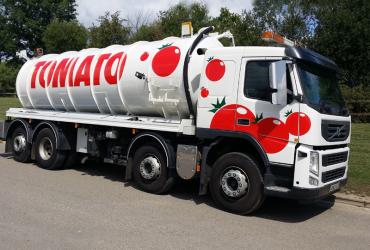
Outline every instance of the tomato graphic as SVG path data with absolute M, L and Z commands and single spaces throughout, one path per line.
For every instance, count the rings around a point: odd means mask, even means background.
M 235 126 L 235 113 L 238 106 L 239 105 L 233 104 L 229 105 L 227 105 L 218 110 L 213 117 L 211 123 L 210 128 L 214 129 L 223 130 L 234 130 Z
M 201 96 L 204 98 L 208 97 L 209 93 L 209 90 L 207 88 L 203 87 L 201 89 Z
M 180 49 L 176 46 L 170 46 L 173 44 L 167 44 L 161 47 L 160 51 L 156 53 L 152 61 L 152 68 L 155 74 L 162 77 L 166 77 L 170 75 L 174 72 L 177 67 L 179 63 L 181 54 Z
M 207 78 L 211 81 L 218 81 L 224 76 L 225 72 L 225 65 L 223 61 L 219 59 L 216 59 L 210 58 L 208 63 L 206 67 L 206 74 Z
M 286 124 L 290 134 L 297 136 L 306 134 L 310 129 L 311 127 L 311 121 L 309 117 L 305 113 L 299 112 L 289 113 L 288 111 L 287 116 Z
M 212 119 L 210 127 L 213 129 L 228 130 L 234 130 L 234 129 L 239 131 L 251 133 L 252 131 L 251 127 L 253 127 L 252 123 L 254 119 L 254 114 L 247 108 L 243 106 L 235 104 L 229 104 L 231 105 L 226 105 L 221 108 L 217 111 Z M 243 119 L 250 120 L 250 123 L 252 126 L 241 126 L 237 124 L 236 124 L 238 119 Z
M 289 137 L 289 132 L 287 126 L 280 120 L 276 118 L 269 117 L 262 120 L 257 124 L 258 128 L 258 135 L 257 139 L 261 144 L 265 151 L 270 154 L 279 152 L 287 146 Z
M 255 120 L 254 114 L 247 108 L 241 105 L 236 104 L 232 104 L 226 105 L 224 98 L 220 103 L 218 99 L 216 104 L 212 104 L 215 108 L 209 111 L 215 113 L 212 119 L 211 123 L 210 128 L 214 129 L 227 130 L 236 130 L 249 133 L 256 134 L 256 133 L 252 131 L 258 131 L 254 127 L 256 126 L 251 123 Z M 242 119 L 249 120 L 250 125 L 242 126 L 237 124 L 238 119 Z
M 143 61 L 147 60 L 148 56 L 149 58 L 149 53 L 148 52 L 145 52 L 140 56 L 140 60 Z

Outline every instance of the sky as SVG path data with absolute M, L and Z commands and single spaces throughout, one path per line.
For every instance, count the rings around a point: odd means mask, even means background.
M 156 13 L 161 10 L 166 10 L 169 6 L 177 4 L 181 0 L 109 0 L 77 0 L 78 7 L 77 9 L 79 21 L 86 26 L 91 26 L 95 22 L 98 17 L 103 15 L 107 11 L 111 12 L 120 11 L 123 18 L 135 18 L 140 12 L 150 16 L 152 20 L 156 17 Z M 203 0 L 198 2 L 202 2 L 208 5 L 211 16 L 217 16 L 221 7 L 227 7 L 233 12 L 240 13 L 244 9 L 251 9 L 252 1 L 254 0 Z M 185 2 L 195 2 L 190 0 Z

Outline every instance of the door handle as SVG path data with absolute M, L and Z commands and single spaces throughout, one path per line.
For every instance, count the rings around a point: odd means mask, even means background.
M 249 126 L 250 124 L 250 120 L 248 119 L 238 119 L 237 122 L 238 125 L 245 126 Z

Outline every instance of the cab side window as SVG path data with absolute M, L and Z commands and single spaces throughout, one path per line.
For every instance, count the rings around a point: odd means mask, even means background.
M 244 93 L 246 97 L 256 99 L 267 101 L 271 102 L 271 92 L 270 83 L 269 68 L 272 61 L 252 61 L 247 63 L 246 68 L 245 74 Z

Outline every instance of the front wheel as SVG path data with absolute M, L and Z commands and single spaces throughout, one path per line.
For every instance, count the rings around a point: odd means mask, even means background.
M 240 214 L 248 214 L 258 209 L 264 200 L 263 186 L 261 174 L 256 161 L 252 158 L 244 154 L 235 152 L 222 155 L 213 165 L 210 186 L 210 192 L 215 202 L 221 207 L 232 212 Z

